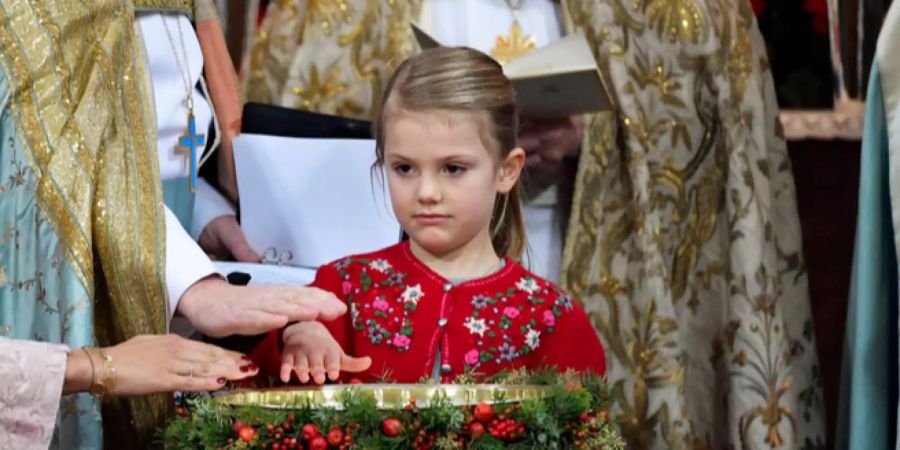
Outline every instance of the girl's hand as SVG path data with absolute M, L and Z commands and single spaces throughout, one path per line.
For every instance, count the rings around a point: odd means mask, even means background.
M 111 366 L 115 368 L 114 381 L 110 394 L 120 396 L 130 396 L 179 391 L 210 391 L 220 389 L 230 380 L 238 380 L 256 375 L 258 369 L 245 356 L 235 352 L 227 351 L 215 346 L 183 338 L 173 334 L 167 335 L 145 335 L 135 337 L 121 344 L 103 350 L 112 358 Z M 98 357 L 93 358 L 94 369 L 98 375 L 104 370 L 104 361 Z
M 307 383 L 311 377 L 316 384 L 324 384 L 326 377 L 331 380 L 336 380 L 339 376 L 341 371 L 350 372 L 361 372 L 367 369 L 371 364 L 371 358 L 367 357 L 356 358 L 346 354 L 324 325 L 318 322 L 298 322 L 286 328 L 283 335 L 284 345 L 280 375 L 281 380 L 286 383 L 290 380 L 291 372 L 295 372 L 302 383 Z

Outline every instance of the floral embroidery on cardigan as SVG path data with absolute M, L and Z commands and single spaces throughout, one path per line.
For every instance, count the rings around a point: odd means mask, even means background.
M 531 277 L 523 277 L 515 283 L 515 288 L 510 288 L 492 296 L 480 295 L 473 296 L 470 301 L 473 308 L 470 316 L 465 319 L 464 325 L 469 331 L 475 341 L 474 347 L 465 353 L 464 360 L 467 369 L 474 369 L 488 362 L 500 364 L 525 356 L 538 349 L 541 343 L 541 337 L 553 333 L 558 317 L 572 309 L 572 299 L 561 291 Z
M 352 325 L 355 331 L 364 332 L 372 344 L 381 345 L 389 345 L 400 351 L 408 351 L 413 333 L 411 315 L 415 312 L 418 301 L 425 297 L 420 285 L 406 286 L 404 280 L 408 274 L 396 271 L 386 259 L 376 259 L 354 258 L 350 257 L 337 262 L 333 266 L 338 272 L 342 281 L 342 291 L 350 308 Z

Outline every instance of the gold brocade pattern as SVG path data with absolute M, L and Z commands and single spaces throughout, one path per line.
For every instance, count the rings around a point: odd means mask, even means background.
M 586 33 L 596 53 L 617 111 L 588 116 L 563 264 L 563 284 L 584 303 L 607 348 L 609 375 L 618 402 L 616 416 L 630 448 L 715 449 L 823 448 L 825 443 L 821 392 L 793 185 L 786 145 L 778 133 L 777 108 L 763 44 L 748 3 L 742 0 L 602 0 L 563 2 L 569 23 Z
M 584 304 L 607 349 L 609 375 L 617 401 L 616 418 L 631 449 L 816 449 L 824 447 L 824 414 L 792 176 L 785 142 L 779 132 L 778 111 L 763 43 L 747 0 L 562 0 L 567 25 L 584 31 L 595 52 L 614 111 L 585 116 L 583 142 L 563 263 L 563 285 Z M 371 73 L 384 77 L 399 60 L 383 57 L 363 60 L 352 52 L 359 48 L 372 55 L 394 35 L 394 57 L 402 59 L 412 48 L 408 22 L 420 5 L 396 1 L 318 2 L 347 6 L 348 13 L 307 13 L 307 0 L 278 0 L 268 11 L 246 68 L 246 91 L 251 100 L 369 119 L 377 90 Z M 355 27 L 365 28 L 365 34 L 347 32 Z
M 378 408 L 389 409 L 406 407 L 413 399 L 419 408 L 427 408 L 431 401 L 437 396 L 455 406 L 474 405 L 483 402 L 492 404 L 501 399 L 505 402 L 518 402 L 542 398 L 550 395 L 550 388 L 546 386 L 530 385 L 458 384 L 365 384 L 363 385 L 334 385 L 303 387 L 285 387 L 255 390 L 239 390 L 225 393 L 217 397 L 217 401 L 226 405 L 249 405 L 275 409 L 315 407 L 341 408 L 344 396 L 350 391 L 373 397 Z
M 249 55 L 244 90 L 249 101 L 278 104 L 302 109 L 351 117 L 368 119 L 392 70 L 415 50 L 408 25 L 419 17 L 422 1 L 372 0 L 278 0 L 271 4 Z
M 0 63 L 11 81 L 11 106 L 22 145 L 38 183 L 37 200 L 52 224 L 62 246 L 60 252 L 75 271 L 94 305 L 96 334 L 99 345 L 111 345 L 139 334 L 164 333 L 166 329 L 164 274 L 164 232 L 162 202 L 155 147 L 150 144 L 156 142 L 149 97 L 143 77 L 147 76 L 133 22 L 134 14 L 131 3 L 114 0 L 93 0 L 74 3 L 62 0 L 4 1 L 0 14 Z M 121 421 L 107 428 L 108 444 L 124 441 L 143 446 L 163 417 L 165 402 L 159 397 L 110 402 L 117 412 L 108 419 Z M 120 433 L 137 430 L 139 438 Z
M 142 11 L 161 11 L 178 12 L 192 17 L 194 12 L 194 0 L 133 0 L 135 10 Z

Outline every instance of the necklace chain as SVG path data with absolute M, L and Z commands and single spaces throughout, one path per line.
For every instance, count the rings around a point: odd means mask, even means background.
M 193 90 L 191 82 L 191 76 L 188 57 L 182 29 L 180 19 L 176 17 L 176 19 L 182 55 L 184 60 L 183 66 L 167 23 L 163 16 L 163 24 L 175 57 L 177 67 L 186 91 L 187 92 L 186 105 L 189 111 L 193 112 Z

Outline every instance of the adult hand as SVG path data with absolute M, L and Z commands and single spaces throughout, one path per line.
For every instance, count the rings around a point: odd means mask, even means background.
M 283 327 L 290 321 L 332 320 L 346 313 L 346 305 L 329 292 L 317 288 L 286 286 L 233 286 L 217 277 L 208 277 L 194 284 L 184 293 L 178 305 L 178 311 L 189 320 L 201 332 L 212 337 L 220 337 L 236 334 L 254 335 L 264 333 L 270 330 Z
M 537 192 L 559 181 L 563 171 L 563 161 L 565 157 L 575 154 L 579 148 L 582 138 L 582 121 L 580 116 L 572 116 L 559 118 L 526 120 L 518 137 L 519 146 L 526 151 L 526 168 L 528 176 L 525 181 L 530 191 Z
M 105 349 L 112 360 L 112 365 L 115 369 L 114 382 L 111 394 L 119 396 L 130 396 L 179 391 L 210 391 L 222 388 L 227 381 L 243 379 L 257 374 L 258 370 L 249 359 L 239 353 L 224 350 L 215 346 L 182 338 L 176 335 L 145 335 L 135 337 L 121 344 Z M 100 371 L 104 363 L 96 357 L 94 363 L 95 370 Z
M 227 214 L 218 217 L 208 223 L 204 228 L 199 237 L 198 242 L 201 248 L 213 259 L 222 260 L 232 258 L 240 262 L 257 263 L 261 261 L 260 255 L 251 247 L 234 215 Z

